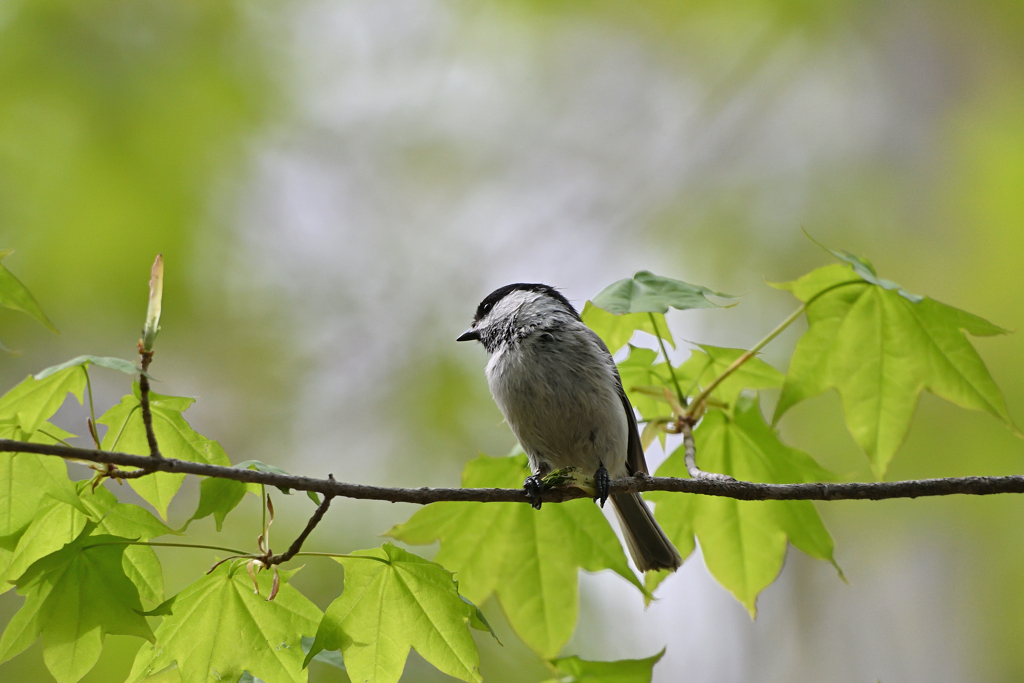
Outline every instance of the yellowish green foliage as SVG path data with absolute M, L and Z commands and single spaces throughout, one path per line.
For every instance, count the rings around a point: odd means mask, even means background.
M 443 502 L 431 504 L 387 532 L 388 536 L 417 546 L 440 541 L 440 550 L 434 559 L 457 576 L 461 593 L 478 605 L 495 594 L 516 634 L 542 657 L 555 657 L 569 639 L 575 627 L 578 609 L 578 570 L 596 571 L 610 569 L 640 588 L 640 584 L 629 567 L 621 545 L 601 511 L 591 500 L 576 500 L 565 503 L 545 505 L 539 511 L 520 503 Z M 467 464 L 463 474 L 463 487 L 519 488 L 530 473 L 525 455 L 503 458 L 481 456 Z
M 195 400 L 150 393 L 150 400 L 154 431 L 162 454 L 165 457 L 230 467 L 230 461 L 218 442 L 204 437 L 193 430 L 181 415 Z M 101 444 L 104 449 L 149 456 L 149 447 L 142 416 L 137 382 L 132 395 L 123 396 L 121 403 L 109 409 L 97 422 L 109 426 Z M 168 506 L 184 480 L 185 474 L 158 472 L 142 478 L 129 480 L 130 485 L 165 518 Z
M 823 267 L 797 280 L 776 286 L 791 291 L 796 298 L 807 303 L 808 330 L 797 344 L 775 415 L 775 422 L 796 403 L 834 387 L 842 399 L 847 424 L 855 440 L 867 454 L 876 477 L 883 477 L 890 461 L 904 439 L 921 391 L 927 390 L 962 407 L 988 412 L 1015 429 L 1002 395 L 967 335 L 988 336 L 1003 334 L 1007 331 L 971 314 L 924 297 L 909 295 L 895 284 L 875 277 L 869 263 L 847 256 L 857 266 L 837 264 Z
M 138 653 L 128 681 L 138 681 L 175 663 L 182 683 L 206 683 L 212 680 L 237 681 L 245 671 L 264 680 L 285 683 L 303 683 L 308 679 L 303 664 L 302 637 L 315 634 L 321 615 L 318 608 L 287 582 L 293 572 L 282 573 L 280 589 L 273 601 L 266 600 L 273 586 L 269 571 L 258 575 L 259 594 L 255 592 L 252 580 L 240 564 L 225 563 L 183 590 L 154 612 L 166 616 L 156 630 L 153 644 L 145 644 Z
M 655 503 L 655 517 L 684 557 L 693 551 L 698 539 L 707 569 L 724 586 L 754 615 L 758 594 L 775 580 L 784 562 L 788 542 L 813 557 L 833 561 L 833 542 L 811 501 L 740 501 L 732 498 L 661 492 L 649 492 L 646 497 Z M 717 410 L 708 413 L 694 433 L 700 467 L 706 471 L 728 474 L 740 480 L 767 483 L 794 483 L 831 480 L 832 476 L 805 453 L 784 445 L 772 428 L 765 423 L 757 401 L 746 400 L 737 405 L 732 416 Z M 657 469 L 656 476 L 688 478 L 682 445 Z M 652 590 L 667 576 L 660 572 L 647 575 L 648 588 Z
M 396 683 L 401 677 L 410 648 L 446 674 L 473 683 L 482 681 L 477 650 L 468 628 L 477 608 L 461 599 L 453 575 L 438 563 L 428 561 L 388 543 L 379 549 L 364 550 L 336 559 L 345 569 L 344 593 L 327 608 L 312 647 L 306 657 L 307 664 L 322 650 L 340 649 L 350 678 L 368 683 Z

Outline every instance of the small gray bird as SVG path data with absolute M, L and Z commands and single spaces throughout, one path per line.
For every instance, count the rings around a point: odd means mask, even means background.
M 491 393 L 529 459 L 534 474 L 523 485 L 534 499 L 534 507 L 540 508 L 541 478 L 554 470 L 573 466 L 594 479 L 602 505 L 608 497 L 608 481 L 648 471 L 633 409 L 625 393 L 613 359 L 603 341 L 583 323 L 576 310 L 562 294 L 548 285 L 516 283 L 495 290 L 479 304 L 471 327 L 457 341 L 479 340 L 491 355 L 485 371 Z M 683 561 L 638 493 L 610 496 L 634 562 L 640 571 L 677 569 Z

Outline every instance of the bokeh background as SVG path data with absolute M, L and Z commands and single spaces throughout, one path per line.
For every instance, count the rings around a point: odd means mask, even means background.
M 29 286 L 62 334 L 53 335 L 27 317 L 0 311 L 0 340 L 22 354 L 0 357 L 2 386 L 82 352 L 131 358 L 144 315 L 149 265 L 158 251 L 168 262 L 163 327 L 153 368 L 159 392 L 198 397 L 187 416 L 201 433 L 220 440 L 235 461 L 256 458 L 299 472 L 391 485 L 451 485 L 478 450 L 501 455 L 514 443 L 486 391 L 483 350 L 453 343 L 483 294 L 512 280 L 559 285 L 579 306 L 604 286 L 641 268 L 746 296 L 736 309 L 670 314 L 676 339 L 750 346 L 795 306 L 763 281 L 791 279 L 830 259 L 800 233 L 868 257 L 885 277 L 1013 329 L 1024 329 L 1024 6 L 1017 0 L 606 2 L 418 0 L 96 0 L 5 0 L 0 3 L 0 247 L 18 249 L 5 263 Z M 1014 681 L 1024 679 L 1024 498 L 1004 497 L 820 504 L 849 585 L 829 566 L 791 551 L 779 580 L 762 595 L 754 623 L 693 555 L 646 612 L 637 591 L 613 575 L 582 576 L 579 630 L 565 652 L 600 659 L 648 656 L 667 646 L 655 681 Z M 926 395 L 889 478 L 1018 473 L 1024 469 L 1024 444 L 987 415 L 967 413 Z M 781 424 L 783 436 L 844 477 L 869 479 L 867 462 L 844 429 L 838 398 L 830 394 L 798 406 Z M 314 534 L 309 547 L 342 551 L 379 544 L 378 534 L 412 514 L 411 506 L 341 501 Z M 495 603 L 487 606 L 506 646 L 479 638 L 487 681 L 540 681 L 546 670 L 508 631 Z M 1024 339 L 1018 334 L 976 342 L 1018 420 L 1024 421 Z M 229 545 L 255 542 L 259 505 L 250 498 L 217 535 L 209 518 L 191 527 L 199 537 Z M 293 581 L 322 607 L 341 590 L 341 567 L 312 562 Z M 113 636 L 88 682 L 123 681 L 139 640 Z M 209 567 L 209 552 L 162 553 L 169 595 Z M 0 669 L 3 680 L 49 681 L 38 644 Z M 289 537 L 311 510 L 305 496 L 278 497 L 277 537 Z M 112 405 L 127 388 L 126 377 L 93 370 L 99 405 Z M 770 345 L 764 357 L 784 371 L 799 328 Z M 198 496 L 191 481 L 170 511 L 175 524 L 189 518 Z M 404 681 L 445 679 L 413 654 Z M 84 435 L 84 411 L 72 404 L 57 416 L 62 426 Z M 0 597 L 0 625 L 22 604 L 13 591 Z M 339 673 L 313 665 L 311 681 L 340 681 Z

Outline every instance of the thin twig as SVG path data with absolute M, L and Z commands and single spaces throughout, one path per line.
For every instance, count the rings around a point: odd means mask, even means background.
M 272 566 L 286 562 L 291 559 L 300 551 L 303 544 L 313 530 L 322 519 L 330 505 L 333 496 L 326 493 L 324 499 L 309 520 L 305 528 L 293 542 L 286 553 L 268 556 L 265 561 L 266 566 Z M 334 482 L 334 478 L 332 474 L 328 474 L 328 481 Z
M 822 296 L 838 288 L 853 284 L 871 284 L 861 279 L 858 279 L 835 284 L 819 292 L 809 299 L 778 325 L 753 347 L 740 356 L 698 394 L 692 402 L 684 417 L 688 419 L 694 418 L 701 405 L 722 382 L 758 353 L 763 348 L 780 334 L 804 313 L 812 303 Z
M 696 446 L 692 430 L 693 424 L 690 420 L 685 418 L 679 419 L 677 423 L 680 431 L 683 435 L 684 441 L 684 462 L 690 477 L 695 480 L 701 480 L 725 482 L 732 482 L 736 481 L 733 477 L 724 474 L 708 472 L 699 469 L 696 463 Z
M 402 488 L 380 487 L 198 463 L 168 458 L 155 460 L 148 457 L 117 452 L 0 439 L 0 452 L 31 453 L 159 471 L 183 473 L 268 485 L 356 499 L 423 504 L 446 501 L 507 502 L 530 503 L 532 499 L 521 489 L 487 488 Z M 985 495 L 1008 493 L 1024 493 L 1024 475 L 979 476 L 884 482 L 773 484 L 740 481 L 726 482 L 697 479 L 642 476 L 611 481 L 610 492 L 615 494 L 649 491 L 666 491 L 719 496 L 743 500 L 875 500 L 960 494 Z M 547 490 L 540 495 L 544 503 L 591 497 L 587 492 L 573 488 Z
M 153 352 L 144 350 L 140 341 L 139 350 L 141 358 L 141 372 L 139 377 L 140 395 L 140 404 L 151 458 L 157 459 L 162 458 L 153 427 L 152 416 L 150 404 L 150 388 L 147 373 L 153 357 Z

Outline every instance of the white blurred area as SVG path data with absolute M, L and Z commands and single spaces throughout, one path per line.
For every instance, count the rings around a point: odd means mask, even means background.
M 513 7 L 427 0 L 361 0 L 297 4 L 280 67 L 292 89 L 293 106 L 261 141 L 238 207 L 229 278 L 239 302 L 272 301 L 302 358 L 289 469 L 314 473 L 329 463 L 338 478 L 369 483 L 452 485 L 474 449 L 512 441 L 490 406 L 466 408 L 465 433 L 486 435 L 460 452 L 434 453 L 439 441 L 421 447 L 415 421 L 396 409 L 418 378 L 416 368 L 441 355 L 465 370 L 478 402 L 487 400 L 481 350 L 453 344 L 481 298 L 498 285 L 537 280 L 558 286 L 579 306 L 609 283 L 642 268 L 747 296 L 733 312 L 669 316 L 676 339 L 736 345 L 751 344 L 788 312 L 791 303 L 762 286 L 762 275 L 781 280 L 801 273 L 764 272 L 772 257 L 803 237 L 799 227 L 819 212 L 822 173 L 854 176 L 865 164 L 926 164 L 931 127 L 947 85 L 928 68 L 935 47 L 926 26 L 902 22 L 908 33 L 878 27 L 871 42 L 852 34 L 824 41 L 774 31 L 769 21 L 738 26 L 745 38 L 715 47 L 674 50 L 606 22 L 520 19 Z M 834 526 L 839 559 L 852 583 L 844 585 L 831 567 L 791 552 L 780 579 L 761 596 L 757 622 L 705 571 L 698 552 L 661 589 L 658 601 L 645 612 L 640 593 L 610 573 L 582 576 L 579 630 L 565 652 L 595 659 L 646 657 L 666 647 L 655 681 L 964 681 L 962 642 L 949 603 L 941 536 L 931 551 L 882 556 L 866 553 Z M 380 532 L 412 513 L 404 507 L 344 504 L 348 521 Z M 724 212 L 737 220 L 722 230 L 714 217 Z

